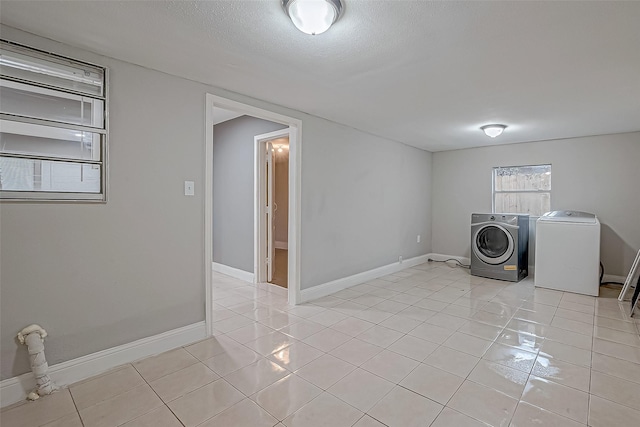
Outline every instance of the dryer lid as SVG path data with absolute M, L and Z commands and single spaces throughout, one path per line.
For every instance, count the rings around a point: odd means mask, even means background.
M 570 222 L 573 223 L 583 223 L 594 224 L 597 222 L 597 218 L 595 214 L 584 212 L 578 211 L 564 210 L 562 211 L 554 211 L 545 213 L 542 217 L 539 218 L 540 221 Z

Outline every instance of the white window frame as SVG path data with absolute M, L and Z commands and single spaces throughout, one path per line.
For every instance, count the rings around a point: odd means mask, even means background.
M 509 166 L 501 166 L 493 167 L 492 170 L 491 180 L 492 182 L 492 213 L 496 213 L 496 195 L 510 193 L 514 194 L 521 193 L 549 194 L 549 199 L 551 202 L 552 185 L 549 190 L 496 190 L 496 171 L 500 169 L 528 168 L 530 167 L 548 166 L 551 172 L 552 164 L 550 163 L 546 163 L 544 164 L 525 165 Z M 507 212 L 510 213 L 518 213 L 527 214 L 526 212 Z M 538 217 L 535 215 L 529 215 L 532 217 Z
M 22 116 L 0 112 L 0 120 L 10 121 L 18 123 L 42 125 L 52 127 L 52 129 L 74 130 L 101 135 L 100 154 L 100 160 L 89 160 L 69 159 L 52 156 L 23 154 L 0 153 L 4 157 L 39 160 L 58 162 L 62 161 L 80 164 L 92 164 L 99 165 L 101 169 L 100 178 L 100 192 L 73 192 L 33 191 L 18 191 L 0 190 L 0 202 L 96 202 L 103 203 L 107 202 L 109 169 L 108 165 L 109 109 L 108 91 L 109 87 L 109 70 L 104 66 L 59 55 L 20 44 L 4 39 L 0 39 L 1 48 L 11 51 L 24 52 L 37 58 L 57 65 L 72 64 L 78 66 L 85 66 L 102 69 L 103 73 L 103 89 L 101 95 L 93 95 L 61 87 L 31 81 L 5 75 L 0 76 L 4 81 L 19 83 L 33 87 L 36 91 L 44 93 L 54 90 L 59 93 L 67 93 L 70 98 L 79 96 L 103 101 L 103 127 L 97 127 Z

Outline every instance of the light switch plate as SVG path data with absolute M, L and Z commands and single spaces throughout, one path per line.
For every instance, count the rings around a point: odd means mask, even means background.
M 194 196 L 195 192 L 194 187 L 194 181 L 185 181 L 184 184 L 184 195 L 187 196 Z

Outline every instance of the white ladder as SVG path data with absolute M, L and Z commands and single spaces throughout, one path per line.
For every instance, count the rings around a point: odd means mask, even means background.
M 633 316 L 635 309 L 639 306 L 639 302 L 640 298 L 637 294 L 638 287 L 640 282 L 640 260 L 640 250 L 639 250 L 632 265 L 619 296 L 617 301 L 624 302 L 626 295 L 630 290 L 635 289 L 633 294 L 635 298 L 631 298 L 631 305 L 630 316 Z

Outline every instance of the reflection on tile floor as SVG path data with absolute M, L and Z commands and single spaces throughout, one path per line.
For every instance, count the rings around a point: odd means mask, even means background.
M 287 306 L 286 289 L 270 285 L 253 285 L 221 275 L 214 275 L 214 336 L 203 341 L 124 366 L 34 402 L 15 405 L 1 411 L 2 427 L 33 426 L 87 427 L 102 426 L 314 427 L 507 426 L 594 426 L 640 425 L 640 344 L 638 320 L 630 319 L 615 299 L 617 291 L 606 291 L 598 298 L 534 288 L 531 278 L 517 284 L 469 276 L 468 270 L 428 263 L 295 307 Z

